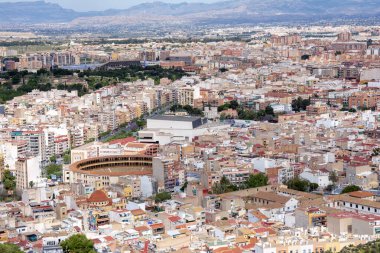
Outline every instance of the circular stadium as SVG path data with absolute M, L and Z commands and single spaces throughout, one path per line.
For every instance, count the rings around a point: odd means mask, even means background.
M 104 156 L 100 157 L 91 158 L 79 161 L 70 165 L 69 170 L 74 173 L 91 175 L 98 176 L 112 176 L 139 175 L 152 175 L 152 156 Z

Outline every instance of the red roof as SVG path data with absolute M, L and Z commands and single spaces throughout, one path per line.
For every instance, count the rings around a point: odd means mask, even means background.
M 162 223 L 158 223 L 150 225 L 151 228 L 154 229 L 163 228 L 164 226 L 164 224 Z
M 110 242 L 114 241 L 114 238 L 112 236 L 107 236 L 103 238 L 108 242 Z
M 144 215 L 145 213 L 145 211 L 141 209 L 134 209 L 136 210 L 131 210 L 132 215 L 135 216 Z
M 124 145 L 130 142 L 135 142 L 136 140 L 136 138 L 132 137 L 127 137 L 127 138 L 115 140 L 109 142 L 109 144 L 119 144 Z
M 96 244 L 101 244 L 102 243 L 99 239 L 95 238 L 97 239 L 92 239 L 93 243 Z
M 151 229 L 146 226 L 137 226 L 139 227 L 135 227 L 134 229 L 139 232 L 145 231 L 149 231 Z
M 177 222 L 181 220 L 182 219 L 178 216 L 170 216 L 168 219 L 172 222 Z
M 364 198 L 373 197 L 374 195 L 374 194 L 370 192 L 360 191 L 354 191 L 356 192 L 351 192 L 347 194 L 351 197 L 360 198 Z
M 95 190 L 97 191 L 94 191 L 88 199 L 88 202 L 104 202 L 108 201 L 109 202 L 110 200 L 104 191 L 100 190 Z
M 241 253 L 242 251 L 241 249 L 237 247 L 233 248 L 227 247 L 220 247 L 222 248 L 215 249 L 214 252 L 217 253 Z

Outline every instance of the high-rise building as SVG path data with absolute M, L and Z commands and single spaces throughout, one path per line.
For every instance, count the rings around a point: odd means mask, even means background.
M 272 36 L 270 40 L 273 45 L 290 45 L 298 43 L 302 42 L 300 41 L 302 40 L 300 35 L 296 34 L 291 34 L 293 35 L 279 36 Z
M 178 90 L 178 103 L 183 106 L 188 105 L 194 106 L 194 100 L 200 98 L 200 88 L 198 87 L 183 87 L 179 89 Z
M 341 32 L 343 33 L 339 33 L 337 39 L 340 42 L 347 42 L 351 41 L 351 33 L 349 32 Z
M 31 158 L 20 158 L 16 163 L 16 188 L 19 189 L 26 189 L 31 186 L 30 185 L 32 181 L 35 186 L 38 182 L 38 180 L 41 175 L 41 171 L 40 162 L 38 157 L 33 157 Z
M 43 131 L 13 131 L 11 134 L 12 139 L 19 140 L 26 140 L 27 142 L 27 156 L 31 157 L 38 156 L 43 160 L 47 159 L 46 154 L 46 150 L 45 135 Z
M 156 158 L 153 158 L 153 176 L 157 181 L 158 188 L 158 192 L 167 191 L 173 191 L 179 179 L 179 176 L 177 170 L 176 171 L 175 161 L 171 159 L 162 158 L 158 157 L 154 157 Z

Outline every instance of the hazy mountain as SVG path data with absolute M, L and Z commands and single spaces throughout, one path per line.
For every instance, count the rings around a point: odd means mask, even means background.
M 166 21 L 171 17 L 175 20 L 181 20 L 187 22 L 211 22 L 215 23 L 236 22 L 259 22 L 282 21 L 311 20 L 326 19 L 354 16 L 359 16 L 363 17 L 380 15 L 380 7 L 379 0 L 231 0 L 215 3 L 206 4 L 202 3 L 185 3 L 174 4 L 159 2 L 147 3 L 138 5 L 125 10 L 110 10 L 99 12 L 78 12 L 60 7 L 58 4 L 46 3 L 42 1 L 32 2 L 0 3 L 0 23 L 47 23 L 70 22 L 76 19 L 76 23 L 86 22 L 86 18 L 89 18 L 90 22 L 96 22 L 96 20 L 109 21 L 113 23 L 121 23 L 128 19 L 131 22 L 138 22 L 138 17 L 148 20 L 153 20 L 156 22 L 161 18 Z
M 35 2 L 8 2 L 0 3 L 0 23 L 26 23 L 33 22 L 31 23 L 54 22 L 67 22 L 72 20 L 78 17 L 80 17 L 79 13 L 69 9 L 65 9 L 56 4 L 48 3 L 41 1 Z

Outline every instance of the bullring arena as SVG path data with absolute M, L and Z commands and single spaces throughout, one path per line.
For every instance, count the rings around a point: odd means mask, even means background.
M 100 184 L 105 186 L 117 182 L 119 177 L 126 176 L 135 176 L 152 175 L 152 156 L 137 155 L 132 156 L 107 156 L 91 158 L 79 161 L 70 165 L 68 168 L 64 169 L 64 181 L 73 183 L 76 182 L 81 182 L 87 184 Z

